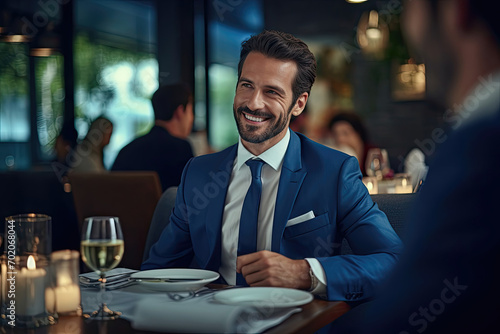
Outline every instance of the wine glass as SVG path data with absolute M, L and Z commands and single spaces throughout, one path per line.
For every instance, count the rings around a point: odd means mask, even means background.
M 390 169 L 387 151 L 384 149 L 377 148 L 373 148 L 368 150 L 365 165 L 366 174 L 369 176 L 374 177 L 378 180 L 382 180 L 388 173 Z
M 118 217 L 109 217 L 104 216 L 100 217 L 90 217 L 85 219 L 82 230 L 81 248 L 82 260 L 86 265 L 100 276 L 100 292 L 101 300 L 98 310 L 84 317 L 100 320 L 111 320 L 119 317 L 121 313 L 110 310 L 103 301 L 105 292 L 106 272 L 114 268 L 118 265 L 122 258 L 124 250 L 124 242 L 121 228 Z
M 375 177 L 376 179 L 381 180 L 382 178 L 382 155 L 380 149 L 369 149 L 368 153 L 367 154 L 365 170 L 366 168 L 366 174 L 371 177 Z

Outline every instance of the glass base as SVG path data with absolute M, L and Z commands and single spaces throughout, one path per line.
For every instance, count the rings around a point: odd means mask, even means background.
M 57 317 L 52 315 L 46 314 L 42 314 L 35 316 L 31 316 L 15 315 L 15 318 L 11 318 L 7 317 L 3 319 L 2 323 L 6 328 L 10 326 L 13 327 L 24 328 L 28 328 L 32 329 L 57 323 Z
M 120 317 L 122 313 L 120 312 L 113 311 L 108 308 L 106 304 L 102 304 L 97 311 L 95 311 L 89 314 L 83 314 L 83 317 L 87 319 L 96 320 L 114 320 Z

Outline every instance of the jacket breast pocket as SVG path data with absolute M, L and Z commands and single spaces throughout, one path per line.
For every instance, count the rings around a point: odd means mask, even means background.
M 285 239 L 289 239 L 303 235 L 312 232 L 325 226 L 329 224 L 328 213 L 324 213 L 314 218 L 295 225 L 290 226 L 286 228 L 285 227 L 284 236 Z

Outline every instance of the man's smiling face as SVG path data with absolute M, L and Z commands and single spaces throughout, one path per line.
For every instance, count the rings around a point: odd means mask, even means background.
M 307 100 L 307 93 L 303 93 L 296 104 L 293 98 L 292 84 L 296 76 L 297 66 L 293 61 L 284 61 L 269 57 L 257 52 L 250 52 L 244 62 L 236 90 L 233 107 L 234 115 L 240 136 L 245 147 L 255 154 L 251 148 L 261 153 L 271 147 L 284 137 L 290 121 L 290 114 L 300 115 Z

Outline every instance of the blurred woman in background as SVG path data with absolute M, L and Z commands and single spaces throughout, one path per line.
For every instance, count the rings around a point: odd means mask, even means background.
M 359 163 L 362 174 L 366 176 L 365 162 L 369 150 L 377 147 L 369 143 L 367 130 L 359 116 L 352 112 L 342 112 L 335 115 L 331 120 L 328 127 L 334 143 L 334 148 L 347 154 L 355 156 Z
M 113 130 L 113 123 L 108 119 L 101 116 L 94 120 L 91 124 L 88 132 L 86 136 L 83 140 L 77 147 L 72 155 L 71 164 L 74 172 L 102 172 L 106 171 L 103 162 L 103 148 L 109 144 Z

